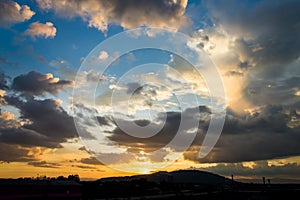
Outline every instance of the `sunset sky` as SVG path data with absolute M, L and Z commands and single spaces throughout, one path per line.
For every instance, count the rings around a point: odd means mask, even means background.
M 215 1 L 181 0 L 89 0 L 83 1 L 69 0 L 0 0 L 0 178 L 34 177 L 42 175 L 53 176 L 76 174 L 85 179 L 146 173 L 162 170 L 168 171 L 191 168 L 205 170 L 227 176 L 232 174 L 241 179 L 259 179 L 263 176 L 276 179 L 300 179 L 300 2 L 296 0 Z M 203 142 L 216 106 L 226 112 L 225 122 L 221 135 L 213 149 L 203 158 L 199 158 L 199 151 Z M 164 42 L 174 51 L 146 48 L 120 54 L 122 50 L 128 48 L 134 40 L 144 37 L 156 41 L 163 46 Z M 135 134 L 146 134 L 146 131 L 125 131 L 133 123 L 144 129 L 150 122 L 150 131 L 158 129 L 152 137 L 135 136 Z M 188 127 L 183 127 L 183 135 L 177 143 L 167 146 L 177 133 L 184 116 L 187 120 Z M 195 66 L 185 58 L 199 57 L 211 60 Z M 212 72 L 215 66 L 219 74 L 206 80 L 205 74 Z M 183 141 L 194 134 L 193 142 L 184 148 Z M 169 39 L 175 34 L 185 34 L 188 39 Z M 212 90 L 224 91 L 225 96 L 212 96 Z M 110 48 L 103 50 L 101 45 L 103 41 L 109 41 Z M 150 27 L 168 29 L 168 37 L 162 32 Z M 110 65 L 103 72 L 101 66 L 110 61 Z M 120 42 L 115 42 L 124 32 L 125 38 Z M 193 120 L 198 123 L 191 128 Z M 174 52 L 181 52 L 184 58 Z M 117 121 L 125 126 L 120 128 Z

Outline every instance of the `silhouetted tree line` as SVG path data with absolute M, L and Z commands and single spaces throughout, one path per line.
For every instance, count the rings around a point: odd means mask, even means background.
M 33 177 L 29 177 L 19 178 L 19 180 L 55 180 L 70 181 L 78 182 L 78 183 L 80 182 L 80 178 L 78 174 L 73 175 L 73 174 L 66 177 L 64 176 L 53 177 L 41 176 Z

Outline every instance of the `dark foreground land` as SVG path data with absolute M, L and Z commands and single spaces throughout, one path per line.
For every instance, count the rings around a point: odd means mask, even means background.
M 248 184 L 237 182 L 215 174 L 193 170 L 184 170 L 172 172 L 159 172 L 154 174 L 126 177 L 120 177 L 106 178 L 95 181 L 63 180 L 41 180 L 19 179 L 4 179 L 0 180 L 0 199 L 92 199 L 147 199 L 188 199 L 192 200 L 197 199 L 271 199 L 299 199 L 300 195 L 300 184 Z

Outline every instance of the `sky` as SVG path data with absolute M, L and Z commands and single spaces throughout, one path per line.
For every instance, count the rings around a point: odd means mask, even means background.
M 127 175 L 184 169 L 199 169 L 250 181 L 265 177 L 276 180 L 283 179 L 300 180 L 300 2 L 295 0 L 218 1 L 182 0 L 88 0 L 84 1 L 66 0 L 0 0 L 0 178 L 10 178 L 78 174 L 83 179 L 97 179 L 103 177 Z M 210 128 L 217 121 L 221 131 Z M 201 150 L 209 149 L 204 156 L 198 156 Z

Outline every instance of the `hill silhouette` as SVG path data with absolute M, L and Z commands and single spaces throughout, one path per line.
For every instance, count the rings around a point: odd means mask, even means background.
M 95 181 L 80 181 L 78 174 L 65 177 L 61 176 L 56 178 L 30 179 L 0 179 L 0 199 L 82 199 L 160 199 L 188 199 L 192 200 L 197 199 L 282 199 L 290 195 L 300 195 L 300 184 L 253 184 L 237 182 L 216 174 L 204 171 L 192 170 L 177 170 L 179 171 L 168 172 L 162 171 L 151 174 L 120 177 L 116 177 L 102 178 Z
M 173 183 L 189 183 L 205 185 L 218 185 L 225 184 L 230 180 L 222 176 L 212 173 L 204 171 L 194 170 L 177 170 L 179 171 L 174 171 L 170 172 L 162 171 L 151 174 L 143 175 L 128 176 L 122 177 L 114 177 L 104 178 L 97 180 L 100 182 L 109 182 L 116 181 L 116 182 L 133 181 L 143 179 L 147 180 L 146 181 L 158 183 L 162 182 Z

